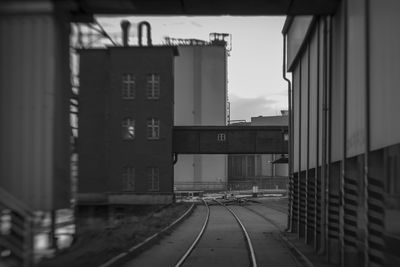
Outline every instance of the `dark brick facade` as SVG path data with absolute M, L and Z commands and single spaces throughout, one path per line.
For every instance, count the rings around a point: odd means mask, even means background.
M 78 203 L 91 202 L 95 201 L 104 203 L 121 204 L 134 204 L 138 196 L 140 204 L 144 202 L 155 203 L 172 201 L 173 189 L 172 132 L 173 123 L 174 79 L 173 68 L 174 58 L 177 54 L 176 49 L 169 47 L 111 47 L 113 48 L 80 50 L 79 130 L 78 146 L 79 162 Z M 154 72 L 159 75 L 160 94 L 158 99 L 148 99 L 146 94 L 147 84 L 146 76 Z M 122 76 L 127 73 L 135 74 L 135 99 L 124 99 L 122 95 Z M 147 121 L 151 118 L 157 118 L 160 123 L 159 139 L 151 140 L 147 139 Z M 123 119 L 129 117 L 135 121 L 134 138 L 130 140 L 123 140 L 122 125 Z M 123 169 L 127 166 L 134 167 L 134 185 L 132 189 L 127 190 L 123 178 Z M 159 178 L 159 185 L 157 189 L 152 188 L 149 179 L 149 168 L 158 168 Z

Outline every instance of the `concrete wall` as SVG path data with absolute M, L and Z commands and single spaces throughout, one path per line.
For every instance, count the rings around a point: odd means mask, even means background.
M 175 92 L 174 125 L 180 126 L 201 125 L 226 125 L 226 52 L 224 47 L 220 46 L 179 46 L 179 56 L 175 60 Z M 227 157 L 224 155 L 179 155 L 178 160 L 174 167 L 174 176 L 175 182 L 226 182 L 227 176 Z

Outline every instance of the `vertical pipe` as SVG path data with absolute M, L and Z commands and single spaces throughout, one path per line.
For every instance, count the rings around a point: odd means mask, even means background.
M 310 47 L 310 43 L 308 43 L 307 48 L 307 59 L 308 57 L 307 64 L 307 116 L 306 114 L 307 120 L 307 126 L 306 133 L 307 137 L 306 158 L 306 180 L 305 184 L 306 186 L 306 194 L 305 192 L 306 199 L 305 208 L 306 206 L 305 213 L 306 222 L 305 227 L 305 244 L 309 244 L 310 240 L 309 239 L 309 201 L 310 203 L 309 196 L 309 158 L 310 150 L 309 152 L 310 143 L 309 145 L 310 137 L 309 139 L 310 127 L 310 74 L 311 70 L 310 57 L 310 52 L 311 48 Z
M 320 81 L 320 18 L 318 18 L 316 27 L 317 29 L 317 85 L 316 96 L 317 102 L 316 107 L 317 105 L 316 112 L 316 156 L 315 179 L 315 194 L 314 198 L 315 202 L 314 211 L 314 220 L 315 224 L 314 231 L 314 249 L 317 250 L 318 248 L 317 236 L 318 231 L 317 230 L 318 214 L 317 203 L 319 203 L 318 194 L 318 179 L 320 179 L 319 170 L 318 172 L 319 166 L 319 137 L 320 139 L 319 132 L 319 122 L 320 118 L 319 109 L 320 104 L 319 101 L 320 95 L 319 97 L 320 87 L 319 89 Z
M 369 251 L 369 220 L 368 216 L 369 212 L 369 205 L 368 201 L 369 191 L 368 193 L 369 185 L 369 181 L 368 177 L 369 173 L 369 161 L 370 139 L 370 119 L 369 121 L 370 113 L 369 109 L 370 103 L 369 95 L 370 91 L 370 81 L 369 77 L 370 71 L 370 61 L 369 56 L 370 52 L 369 35 L 369 19 L 370 15 L 369 4 L 370 4 L 369 0 L 365 0 L 365 63 L 365 101 L 364 106 L 365 110 L 365 136 L 364 175 L 365 211 L 365 261 L 364 266 L 370 266 Z
M 122 30 L 122 34 L 123 46 L 125 47 L 129 45 L 128 38 L 129 34 L 130 22 L 126 20 L 122 20 L 120 24 Z
M 328 42 L 327 51 L 328 55 L 327 60 L 327 93 L 326 95 L 327 99 L 326 103 L 327 103 L 326 111 L 327 121 L 327 132 L 326 130 L 327 136 L 327 159 L 326 178 L 327 182 L 326 183 L 326 196 L 327 198 L 326 203 L 326 207 L 327 211 L 326 218 L 327 223 L 326 226 L 327 241 L 329 242 L 329 220 L 330 200 L 330 182 L 331 176 L 330 178 L 331 155 L 331 127 L 332 129 L 331 120 L 332 115 L 330 111 L 331 107 L 332 77 L 332 23 L 332 17 L 328 15 L 328 21 L 327 28 L 328 30 L 327 34 Z M 328 251 L 328 259 L 329 257 L 329 243 L 327 244 Z
M 327 153 L 326 148 L 327 138 L 327 119 L 326 115 L 327 109 L 326 97 L 327 77 L 327 19 L 325 16 L 324 20 L 323 31 L 323 75 L 322 102 L 322 112 L 323 110 L 322 119 L 322 152 L 321 175 L 321 197 L 322 201 L 321 206 L 321 251 L 322 253 L 326 251 L 326 185 L 327 179 L 326 166 L 327 158 L 326 160 Z
M 297 186 L 298 212 L 298 218 L 297 225 L 298 237 L 300 240 L 301 234 L 301 192 L 300 194 L 301 188 L 301 141 L 302 119 L 302 100 L 301 102 L 302 96 L 302 57 L 300 57 L 300 59 L 298 63 L 299 73 L 299 83 L 298 81 L 299 87 L 297 89 L 299 93 L 299 102 L 298 100 L 299 106 L 298 108 L 299 112 L 299 118 L 298 127 L 299 133 L 298 142 L 299 146 L 298 151 L 298 177 L 297 182 L 298 188 Z
M 291 81 L 286 77 L 287 61 L 286 63 L 287 41 L 287 36 L 283 32 L 283 65 L 282 63 L 283 68 L 282 72 L 283 78 L 288 84 L 288 119 L 289 123 L 288 128 L 289 137 L 288 144 L 288 157 L 289 165 L 288 163 L 289 173 L 289 203 L 288 207 L 289 211 L 288 213 L 287 230 L 292 230 L 292 224 L 291 220 L 293 217 L 293 179 L 293 152 L 292 148 L 293 140 L 292 130 L 293 126 L 292 117 L 292 98 Z
M 151 27 L 150 23 L 146 21 L 143 21 L 138 24 L 138 36 L 139 46 L 143 46 L 143 26 L 146 26 L 147 42 L 147 46 L 152 46 L 151 31 Z
M 345 225 L 344 221 L 345 199 L 345 188 L 346 166 L 346 160 L 347 138 L 347 51 L 347 36 L 348 18 L 347 1 L 344 1 L 343 18 L 343 36 L 342 40 L 343 52 L 343 119 L 343 132 L 342 165 L 342 169 L 340 185 L 340 191 L 341 209 L 340 214 L 341 218 L 340 222 L 340 226 L 341 234 L 340 232 L 341 254 L 341 266 L 345 266 L 345 242 L 344 231 Z

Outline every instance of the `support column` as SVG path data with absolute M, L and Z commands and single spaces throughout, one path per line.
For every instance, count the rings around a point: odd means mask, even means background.
M 52 1 L 10 1 L 0 3 L 0 129 L 0 186 L 34 210 L 48 210 L 69 207 L 70 203 L 69 162 L 69 94 L 70 90 L 69 81 L 69 25 L 67 12 L 61 12 Z

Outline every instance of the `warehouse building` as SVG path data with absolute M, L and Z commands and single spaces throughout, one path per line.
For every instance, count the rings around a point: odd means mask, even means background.
M 302 16 L 288 17 L 283 30 L 286 42 L 287 70 L 293 74 L 291 101 L 291 170 L 290 230 L 298 233 L 300 238 L 328 257 L 329 261 L 344 266 L 399 266 L 400 200 L 399 174 L 400 158 L 400 127 L 397 116 L 400 112 L 398 103 L 400 98 L 398 66 L 399 58 L 400 34 L 394 26 L 399 24 L 400 2 L 396 1 L 341 1 L 333 16 Z

